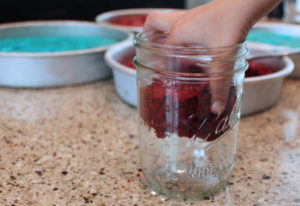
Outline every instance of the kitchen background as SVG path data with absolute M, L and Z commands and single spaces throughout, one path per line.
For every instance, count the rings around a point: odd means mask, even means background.
M 51 19 L 65 19 L 88 20 L 94 20 L 95 16 L 100 13 L 111 10 L 127 8 L 140 8 L 144 7 L 167 8 L 184 8 L 184 0 L 147 0 L 143 1 L 139 0 L 115 0 L 111 1 L 107 0 L 53 0 L 49 1 L 31 0 L 24 1 L 16 0 L 0 0 L 0 23 L 18 21 L 22 20 Z
M 99 0 L 53 0 L 49 1 L 31 0 L 24 1 L 16 0 L 0 0 L 0 23 L 19 21 L 30 20 L 60 19 L 90 20 L 93 21 L 96 15 L 103 12 L 111 10 L 130 8 L 190 8 L 209 2 L 209 0 L 135 0 L 115 0 L 111 1 Z M 282 17 L 283 11 L 283 7 L 282 4 L 269 15 L 273 17 Z

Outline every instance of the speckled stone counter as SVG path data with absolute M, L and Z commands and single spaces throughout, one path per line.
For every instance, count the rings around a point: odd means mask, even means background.
M 101 82 L 71 87 L 33 90 L 29 89 L 16 89 L 0 88 L 0 205 L 34 205 L 60 206 L 67 205 L 131 206 L 152 205 L 215 205 L 262 206 L 260 205 L 291 206 L 300 205 L 300 80 L 285 80 L 280 99 L 274 107 L 262 113 L 247 117 L 241 119 L 236 164 L 228 186 L 213 198 L 195 202 L 179 202 L 151 194 L 150 190 L 144 184 L 138 162 L 137 111 L 120 100 L 116 94 L 112 80 L 107 80 Z

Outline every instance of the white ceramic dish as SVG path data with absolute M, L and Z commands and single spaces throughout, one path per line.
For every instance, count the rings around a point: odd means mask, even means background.
M 254 28 L 263 29 L 271 31 L 275 33 L 282 34 L 282 35 L 295 36 L 300 37 L 300 26 L 299 24 L 279 23 L 264 22 L 260 22 L 255 25 Z M 295 65 L 295 68 L 290 77 L 295 77 L 299 78 L 300 76 L 300 55 L 299 53 L 297 54 L 293 54 L 288 56 L 294 61 Z
M 279 67 L 277 72 L 270 74 L 262 76 L 254 77 L 249 77 L 245 78 L 244 85 L 244 94 L 242 99 L 241 108 L 241 115 L 247 115 L 252 114 L 266 109 L 272 106 L 277 100 L 279 96 L 282 83 L 284 78 L 288 75 L 293 71 L 294 65 L 292 61 L 289 57 L 277 57 L 279 58 L 262 59 L 257 61 L 268 61 L 271 65 Z M 119 96 L 126 102 L 133 106 L 137 106 L 137 99 L 136 76 L 136 70 L 127 67 L 118 62 L 124 58 L 126 59 L 131 56 L 131 57 L 135 54 L 135 49 L 131 41 L 128 41 L 113 47 L 106 52 L 105 57 L 106 62 L 113 70 L 114 79 L 116 90 Z
M 141 32 L 143 27 L 119 25 L 111 23 L 108 20 L 112 18 L 129 15 L 139 15 L 144 14 L 148 15 L 149 13 L 156 12 L 169 12 L 174 10 L 175 9 L 156 8 L 138 8 L 134 9 L 130 9 L 116 10 L 103 13 L 96 16 L 96 22 L 100 24 L 116 28 L 121 29 L 132 32 Z
M 76 84 L 102 79 L 111 76 L 111 71 L 106 65 L 104 61 L 104 52 L 113 45 L 109 45 L 87 49 L 57 52 L 0 52 L 0 85 L 14 87 L 52 87 Z M 73 37 L 80 36 L 98 36 L 110 38 L 121 42 L 132 38 L 132 34 L 112 28 L 102 26 L 95 23 L 76 21 L 36 21 L 32 22 L 12 23 L 0 25 L 0 38 L 13 37 L 50 36 L 69 36 Z

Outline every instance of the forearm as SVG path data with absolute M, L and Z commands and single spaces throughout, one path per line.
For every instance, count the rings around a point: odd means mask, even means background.
M 237 22 L 239 27 L 240 28 L 244 28 L 244 30 L 246 26 L 246 31 L 244 32 L 248 32 L 251 27 L 260 19 L 267 14 L 278 4 L 283 0 L 214 0 L 221 4 L 224 9 L 223 11 L 225 11 L 230 19 L 228 21 L 233 20 L 230 22 Z

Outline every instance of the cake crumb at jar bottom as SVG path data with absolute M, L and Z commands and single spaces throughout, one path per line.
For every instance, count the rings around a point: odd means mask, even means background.
M 149 187 L 153 189 L 157 193 L 173 199 L 184 200 L 202 200 L 208 197 L 212 196 L 217 193 L 222 189 L 224 188 L 227 182 L 227 178 L 220 182 L 216 181 L 217 177 L 215 176 L 208 177 L 205 179 L 203 178 L 201 182 L 193 184 L 194 185 L 188 184 L 190 182 L 185 180 L 184 179 L 178 183 L 176 182 L 168 182 L 164 181 L 159 185 L 155 182 L 145 176 L 146 181 Z M 206 189 L 207 185 L 214 183 L 212 187 Z M 182 190 L 180 189 L 183 184 L 184 186 Z M 230 171 L 228 175 L 229 176 L 230 175 Z M 163 183 L 163 188 L 162 186 Z
M 141 124 L 139 129 L 144 135 L 143 139 L 147 139 L 147 142 L 142 141 L 140 150 L 149 153 L 144 155 L 141 161 L 144 176 L 148 186 L 156 192 L 171 198 L 184 200 L 189 199 L 203 199 L 208 196 L 212 196 L 225 186 L 231 174 L 235 157 L 236 145 L 235 143 L 238 129 L 238 122 L 233 128 L 229 130 L 220 138 L 212 142 L 201 142 L 188 138 L 183 138 L 176 135 L 170 135 L 164 139 L 156 138 L 154 130 L 147 127 Z M 219 153 L 223 154 L 221 157 Z

